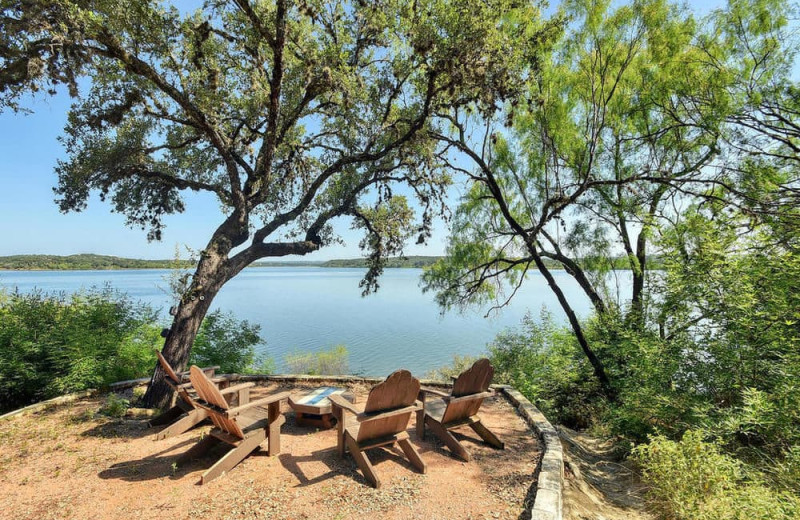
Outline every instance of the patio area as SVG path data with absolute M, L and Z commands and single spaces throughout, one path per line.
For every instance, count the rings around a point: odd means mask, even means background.
M 258 450 L 227 474 L 207 484 L 199 485 L 199 476 L 219 457 L 218 451 L 186 464 L 177 464 L 177 459 L 211 428 L 207 424 L 173 438 L 155 441 L 151 437 L 158 429 L 148 427 L 146 417 L 115 419 L 96 414 L 104 402 L 104 397 L 88 398 L 69 404 L 0 422 L 0 509 L 18 519 L 92 518 L 97 519 L 156 517 L 237 519 L 254 518 L 277 519 L 345 518 L 396 519 L 522 519 L 541 452 L 536 436 L 502 394 L 485 401 L 480 413 L 484 423 L 505 442 L 506 450 L 497 450 L 480 442 L 480 438 L 469 428 L 458 429 L 456 435 L 474 457 L 471 463 L 460 462 L 429 432 L 423 441 L 417 438 L 413 417 L 408 430 L 428 469 L 425 475 L 416 472 L 398 448 L 369 450 L 369 455 L 384 484 L 379 491 L 368 486 L 352 457 L 340 458 L 336 452 L 336 431 L 297 426 L 289 405 L 281 407 L 288 419 L 281 429 L 281 454 L 270 458 L 264 450 Z M 255 387 L 252 398 L 280 390 L 303 391 L 311 387 L 271 384 Z M 356 406 L 363 405 L 370 387 L 363 384 L 346 385 L 355 396 Z

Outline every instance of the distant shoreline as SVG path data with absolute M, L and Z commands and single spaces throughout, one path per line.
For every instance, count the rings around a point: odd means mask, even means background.
M 113 256 L 89 254 L 78 254 L 65 256 L 53 255 L 24 255 L 0 256 L 0 272 L 29 271 L 102 271 L 192 269 L 196 265 L 187 261 L 133 259 Z M 258 261 L 247 267 L 269 267 L 290 268 L 305 267 L 328 268 L 367 268 L 366 258 L 354 258 L 352 259 L 338 259 L 323 261 Z M 444 256 L 409 256 L 407 257 L 393 257 L 388 259 L 385 268 L 422 268 L 432 265 Z M 563 266 L 554 261 L 545 260 L 547 267 L 552 270 L 562 270 Z M 624 264 L 625 259 L 621 257 L 614 260 L 617 269 L 622 270 L 630 269 Z M 660 262 L 657 258 L 650 261 L 655 269 Z
M 53 255 L 17 255 L 0 257 L 0 271 L 72 271 L 93 270 L 98 271 L 107 270 L 190 269 L 194 267 L 193 263 L 187 261 L 134 259 L 112 256 L 87 254 L 65 256 Z M 286 267 L 353 268 L 366 268 L 366 258 L 340 259 L 324 261 L 292 261 L 282 262 L 268 261 L 256 262 L 247 267 Z M 432 264 L 443 257 L 435 256 L 409 256 L 389 258 L 385 267 L 390 268 L 421 268 Z

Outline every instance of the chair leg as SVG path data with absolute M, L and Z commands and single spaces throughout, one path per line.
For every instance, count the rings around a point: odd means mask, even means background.
M 413 466 L 415 466 L 421 473 L 425 474 L 427 470 L 427 467 L 425 463 L 421 458 L 415 447 L 410 443 L 409 439 L 398 440 L 398 444 L 402 450 Z
M 337 452 L 340 457 L 345 458 L 346 448 L 344 437 L 345 437 L 345 414 L 343 410 L 337 406 L 333 406 L 332 409 L 333 414 L 336 419 L 337 439 Z
M 424 402 L 423 404 L 423 408 L 416 412 L 416 427 L 417 437 L 420 441 L 424 439 L 425 431 L 425 417 Z
M 181 407 L 176 405 L 156 417 L 152 419 L 148 422 L 149 426 L 159 426 L 171 423 L 180 417 L 180 416 L 186 412 Z
M 458 440 L 437 421 L 428 416 L 426 418 L 426 424 L 433 432 L 436 436 L 440 438 L 457 457 L 467 462 L 471 461 L 471 457 L 468 451 L 460 444 Z
M 266 439 L 265 430 L 259 430 L 248 437 L 241 442 L 227 453 L 201 476 L 201 484 L 207 483 L 233 468 L 257 448 Z
M 177 462 L 181 463 L 201 457 L 217 444 L 220 442 L 217 438 L 207 435 L 188 450 L 178 457 Z
M 346 443 L 359 468 L 360 468 L 365 478 L 374 488 L 378 489 L 381 487 L 381 483 L 375 472 L 371 463 L 366 455 L 359 447 L 355 440 L 348 435 L 345 435 Z
M 486 443 L 491 445 L 499 449 L 504 449 L 504 443 L 492 432 L 481 423 L 480 418 L 475 422 L 470 424 L 470 426 Z
M 268 448 L 267 452 L 268 456 L 272 456 L 280 454 L 281 450 L 280 439 L 280 427 L 286 421 L 280 413 L 280 402 L 276 402 L 269 404 L 268 409 L 269 424 L 268 429 Z
M 191 411 L 184 417 L 174 422 L 164 429 L 154 435 L 152 440 L 160 440 L 184 433 L 206 419 L 208 415 L 206 411 L 201 409 L 195 409 Z

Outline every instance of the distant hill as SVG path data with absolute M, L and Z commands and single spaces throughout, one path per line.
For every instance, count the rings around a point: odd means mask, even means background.
M 175 260 L 144 260 L 92 254 L 78 254 L 69 256 L 47 255 L 17 255 L 0 257 L 0 270 L 107 270 L 130 269 L 164 269 L 175 268 Z M 255 262 L 252 267 L 295 267 L 366 268 L 366 261 L 362 258 L 355 259 L 341 259 L 326 261 L 290 261 L 286 262 L 270 261 Z M 386 265 L 390 268 L 417 268 L 429 265 L 442 257 L 426 256 L 412 256 L 405 258 L 391 258 Z M 180 263 L 180 267 L 192 267 L 192 262 L 185 261 Z
M 439 256 L 409 256 L 407 257 L 394 257 L 387 260 L 386 268 L 420 268 L 431 265 L 443 257 Z M 330 260 L 322 263 L 320 267 L 339 268 L 367 268 L 366 259 L 362 258 L 356 258 L 354 259 L 342 259 Z
M 102 270 L 125 269 L 150 269 L 175 267 L 175 260 L 154 260 L 132 259 L 119 257 L 90 254 L 77 254 L 68 256 L 46 255 L 20 255 L 0 257 L 0 269 L 9 270 Z M 190 266 L 190 262 L 183 262 L 182 265 Z
M 20 255 L 0 257 L 0 270 L 109 270 L 132 269 L 168 269 L 176 267 L 175 260 L 148 260 L 89 254 L 79 254 L 67 256 L 47 255 Z M 338 259 L 326 261 L 262 261 L 254 263 L 251 267 L 309 267 L 332 268 L 366 268 L 366 258 L 354 258 L 352 259 Z M 409 256 L 403 258 L 397 257 L 389 258 L 386 268 L 421 268 L 431 265 L 443 257 L 439 256 Z M 663 262 L 659 257 L 655 256 L 648 260 L 651 268 L 658 269 Z M 617 258 L 613 262 L 618 269 L 627 269 L 626 258 Z M 561 265 L 549 259 L 544 261 L 550 269 L 560 269 Z M 179 264 L 183 268 L 193 268 L 192 262 L 184 261 Z

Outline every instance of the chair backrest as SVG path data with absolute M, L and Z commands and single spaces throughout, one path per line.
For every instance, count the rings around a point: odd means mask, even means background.
M 452 393 L 452 397 L 460 397 L 468 395 L 487 391 L 493 378 L 494 370 L 489 360 L 485 358 L 480 358 L 468 369 L 460 374 L 454 383 Z
M 192 385 L 200 398 L 213 407 L 209 408 L 204 407 L 208 412 L 209 416 L 214 424 L 223 431 L 229 434 L 244 439 L 244 434 L 234 418 L 227 418 L 220 410 L 229 410 L 229 405 L 221 393 L 219 389 L 206 375 L 199 367 L 193 365 L 190 369 L 190 378 Z M 202 406 L 203 403 L 198 403 Z
M 454 383 L 453 389 L 451 393 L 452 397 L 465 397 L 474 394 L 478 394 L 488 391 L 495 371 L 487 358 L 480 358 L 469 369 L 461 373 Z M 483 401 L 483 397 L 474 399 L 456 402 L 449 402 L 442 418 L 442 422 L 445 423 L 470 417 L 477 413 Z
M 168 377 L 176 384 L 181 384 L 181 379 L 176 373 L 160 351 L 156 351 L 158 360 L 162 368 L 165 372 Z
M 373 387 L 369 393 L 365 407 L 364 413 L 376 413 L 385 412 L 413 405 L 419 395 L 420 381 L 413 377 L 408 370 L 399 370 L 394 372 L 383 382 Z M 357 441 L 368 440 L 401 432 L 406 429 L 412 412 L 410 412 L 388 417 L 362 421 L 359 429 Z

